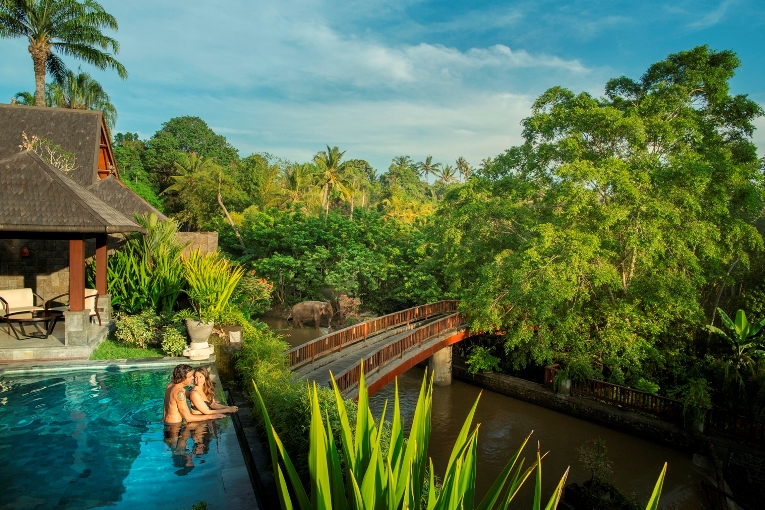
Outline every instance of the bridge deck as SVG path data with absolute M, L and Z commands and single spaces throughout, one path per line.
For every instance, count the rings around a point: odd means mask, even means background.
M 313 381 L 322 386 L 331 387 L 330 371 L 336 376 L 357 365 L 361 359 L 365 359 L 385 346 L 393 343 L 410 334 L 412 330 L 434 322 L 444 317 L 446 315 L 436 315 L 427 319 L 411 323 L 410 325 L 403 325 L 367 338 L 366 342 L 360 342 L 340 351 L 316 360 L 314 364 L 307 364 L 294 371 L 297 378 Z

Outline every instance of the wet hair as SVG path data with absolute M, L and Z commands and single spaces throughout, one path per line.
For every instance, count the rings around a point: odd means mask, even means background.
M 191 366 L 187 364 L 179 364 L 174 368 L 171 380 L 171 382 L 177 384 L 183 382 L 186 378 L 189 372 L 193 370 Z
M 212 404 L 214 400 L 214 387 L 210 375 L 209 371 L 204 367 L 199 367 L 194 370 L 194 373 L 201 373 L 205 377 L 205 381 L 202 387 L 202 391 L 208 403 Z

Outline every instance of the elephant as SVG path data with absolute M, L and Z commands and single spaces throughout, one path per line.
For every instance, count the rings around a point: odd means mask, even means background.
M 334 312 L 330 302 L 314 301 L 304 301 L 293 306 L 292 311 L 293 326 L 302 328 L 304 322 L 313 320 L 316 329 L 320 328 L 320 322 L 322 317 L 327 317 L 327 327 L 331 328 L 331 322 Z

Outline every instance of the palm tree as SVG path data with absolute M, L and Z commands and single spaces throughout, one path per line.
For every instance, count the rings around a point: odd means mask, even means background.
M 13 97 L 10 104 L 17 104 L 31 106 L 35 106 L 35 98 L 33 94 L 29 92 L 17 92 Z
M 467 181 L 471 174 L 472 174 L 473 170 L 469 163 L 465 159 L 464 157 L 459 157 L 456 161 L 456 166 L 458 171 L 460 175 L 463 179 L 463 181 Z
M 448 184 L 452 182 L 457 175 L 457 171 L 452 165 L 447 165 L 437 174 L 444 183 Z
M 86 73 L 80 72 L 76 74 L 71 71 L 67 71 L 62 81 L 52 83 L 47 87 L 46 94 L 49 99 L 48 106 L 78 109 L 99 110 L 103 112 L 105 122 L 111 133 L 116 123 L 117 115 L 116 109 L 110 101 L 109 95 L 105 92 L 99 83 Z
M 116 19 L 105 11 L 101 5 L 93 0 L 0 0 L 0 37 L 9 38 L 23 37 L 28 39 L 29 43 L 28 49 L 32 57 L 35 76 L 35 104 L 45 105 L 45 90 L 46 72 L 50 73 L 57 81 L 63 81 L 67 68 L 59 55 L 64 55 L 80 59 L 100 69 L 114 68 L 124 80 L 127 76 L 127 70 L 107 51 L 111 50 L 115 55 L 120 50 L 117 40 L 103 34 L 102 29 L 106 28 L 114 30 L 118 29 Z
M 343 182 L 345 174 L 350 167 L 348 163 L 340 163 L 345 151 L 341 152 L 337 146 L 331 148 L 327 145 L 327 151 L 317 153 L 314 160 L 319 169 L 319 179 L 322 186 L 322 206 L 328 215 L 329 205 L 329 195 L 331 189 L 337 189 L 345 195 L 349 194 L 345 187 Z
M 315 168 L 309 163 L 294 163 L 283 169 L 282 180 L 287 200 L 293 202 L 300 202 L 304 197 L 311 185 L 312 175 Z
M 428 183 L 428 179 L 430 172 L 437 176 L 441 167 L 441 163 L 432 163 L 432 156 L 428 155 L 424 162 L 419 162 L 417 165 L 420 171 L 425 177 L 425 182 Z

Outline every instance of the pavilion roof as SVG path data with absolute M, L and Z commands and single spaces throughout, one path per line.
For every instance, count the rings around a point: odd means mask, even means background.
M 114 176 L 111 175 L 86 188 L 90 192 L 115 209 L 121 212 L 126 216 L 132 218 L 132 214 L 139 214 L 152 213 L 156 215 L 160 221 L 164 221 L 168 219 L 165 215 L 150 204 Z
M 50 141 L 58 145 L 64 150 L 74 155 L 77 167 L 68 176 L 83 188 L 89 186 L 98 180 L 98 161 L 101 139 L 102 115 L 101 111 L 13 105 L 0 105 L 0 159 L 19 153 L 24 132 L 30 140 L 34 136 Z
M 0 231 L 92 234 L 143 231 L 139 225 L 82 187 L 31 151 L 24 151 L 0 160 Z

